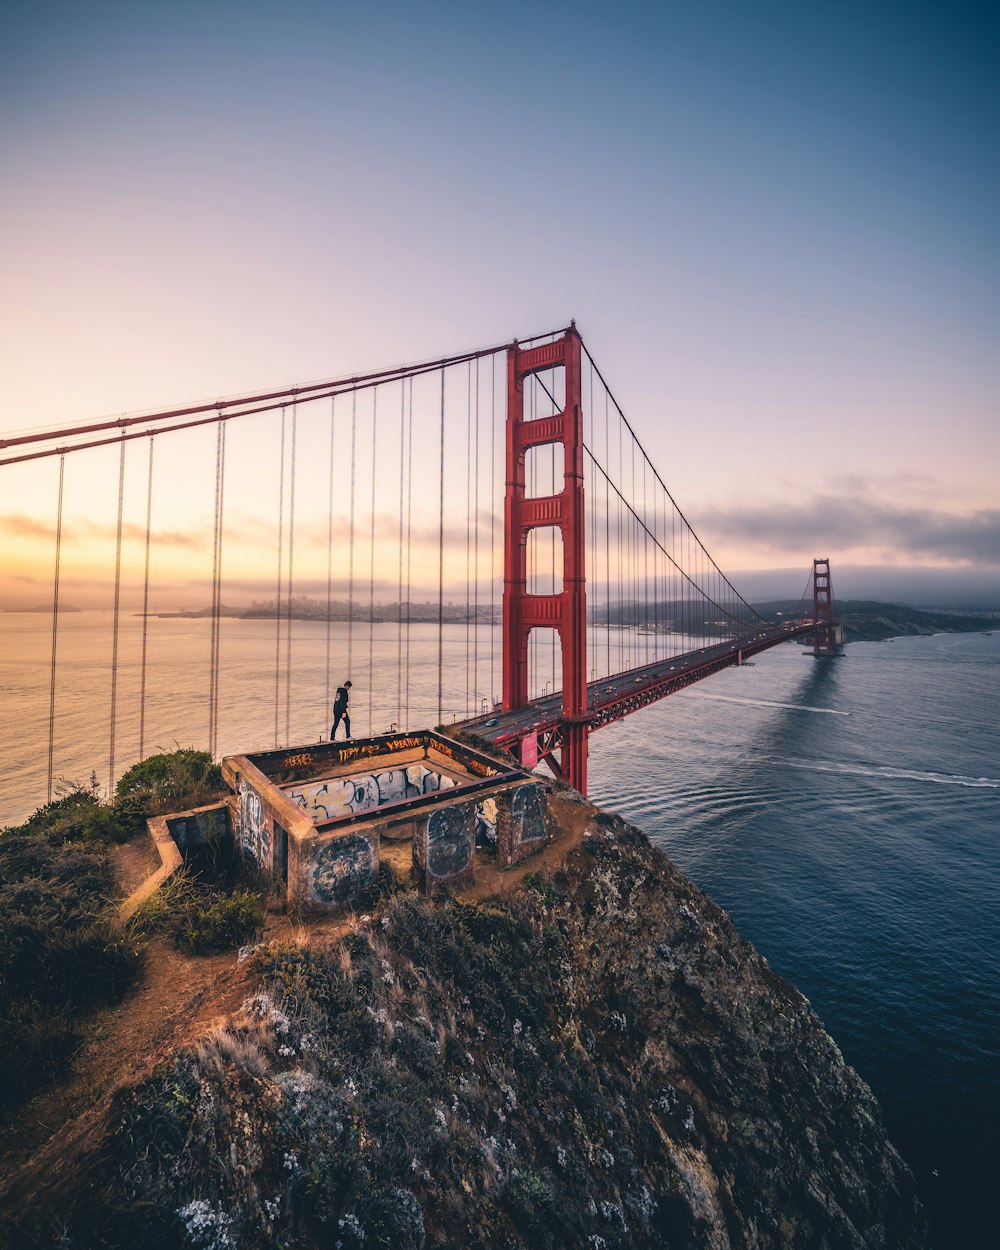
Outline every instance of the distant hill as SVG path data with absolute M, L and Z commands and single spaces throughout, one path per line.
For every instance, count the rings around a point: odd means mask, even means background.
M 846 642 L 881 640 L 899 636 L 932 634 L 944 632 L 989 632 L 1000 628 L 1000 612 L 978 612 L 955 609 L 922 609 L 911 606 L 864 600 L 836 600 L 835 617 L 844 625 Z M 595 625 L 609 624 L 613 627 L 634 627 L 657 632 L 704 633 L 721 637 L 729 632 L 730 617 L 710 607 L 704 609 L 701 604 L 676 601 L 651 602 L 613 601 L 608 604 L 597 604 L 591 609 L 590 618 Z M 779 600 L 750 605 L 764 617 L 775 622 L 811 611 L 811 605 L 791 600 Z M 738 606 L 723 604 L 736 615 Z
M 835 617 L 843 624 L 846 642 L 884 640 L 892 637 L 926 635 L 944 632 L 990 632 L 1000 628 L 1000 614 L 939 609 L 927 610 L 905 605 L 863 600 L 837 600 L 835 604 Z M 794 601 L 775 601 L 752 606 L 763 615 L 775 619 L 795 612 L 797 605 Z
M 23 613 L 52 614 L 52 603 L 50 603 L 26 607 L 10 608 L 0 609 L 6 613 Z M 59 613 L 77 613 L 83 611 L 78 607 L 59 603 Z

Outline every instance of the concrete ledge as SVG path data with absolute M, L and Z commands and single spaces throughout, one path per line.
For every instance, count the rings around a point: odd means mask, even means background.
M 136 912 L 182 864 L 182 855 L 169 831 L 166 817 L 158 816 L 147 820 L 147 828 L 159 855 L 161 866 L 130 894 L 118 908 L 118 922 L 125 925 Z

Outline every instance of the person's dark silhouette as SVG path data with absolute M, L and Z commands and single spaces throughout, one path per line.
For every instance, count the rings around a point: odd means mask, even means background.
M 344 721 L 346 738 L 351 739 L 351 730 L 350 719 L 348 711 L 349 693 L 352 684 L 351 680 L 347 680 L 337 689 L 333 706 L 333 723 L 330 734 L 330 742 L 334 741 L 340 721 Z

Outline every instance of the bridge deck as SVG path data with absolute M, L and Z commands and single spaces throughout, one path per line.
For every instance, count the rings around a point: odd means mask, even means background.
M 728 640 L 589 683 L 587 688 L 588 724 L 591 730 L 610 724 L 639 709 L 780 643 L 815 631 L 815 621 L 808 619 L 767 628 L 738 642 Z M 461 722 L 459 726 L 499 746 L 505 746 L 523 738 L 557 729 L 562 720 L 561 691 L 533 701 L 521 708 L 491 713 Z

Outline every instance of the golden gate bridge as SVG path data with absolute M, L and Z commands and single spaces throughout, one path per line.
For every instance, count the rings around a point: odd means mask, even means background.
M 156 475 L 155 448 L 206 426 L 215 433 L 214 499 L 204 742 L 214 757 L 218 749 L 223 661 L 223 593 L 234 522 L 227 518 L 234 437 L 256 417 L 255 438 L 273 439 L 273 457 L 258 465 L 253 520 L 274 545 L 273 746 L 293 745 L 292 687 L 296 654 L 296 574 L 301 578 L 303 513 L 325 511 L 326 598 L 312 615 L 326 626 L 324 707 L 318 719 L 328 718 L 333 674 L 368 664 L 369 732 L 373 731 L 375 620 L 395 624 L 396 725 L 408 728 L 417 708 L 411 697 L 413 656 L 414 595 L 436 580 L 435 596 L 419 618 L 436 624 L 437 720 L 444 721 L 444 689 L 461 666 L 465 680 L 463 727 L 532 768 L 541 762 L 585 794 L 589 734 L 789 639 L 811 639 L 816 657 L 835 654 L 836 632 L 829 560 L 813 558 L 798 608 L 777 623 L 758 614 L 724 574 L 671 494 L 573 323 L 558 331 L 397 368 L 0 439 L 0 462 L 9 483 L 18 466 L 45 459 L 56 461 L 47 762 L 48 798 L 52 799 L 60 689 L 60 607 L 66 475 L 92 451 L 117 448 L 117 502 L 110 648 L 94 677 L 107 673 L 109 787 L 124 754 L 141 759 L 146 745 L 148 676 L 158 661 L 149 634 L 151 586 L 155 590 L 157 537 L 152 524 L 154 496 L 184 493 L 184 471 Z M 120 625 L 123 608 L 123 542 L 131 535 L 143 548 L 136 739 L 124 753 L 119 732 Z M 145 488 L 145 527 L 125 523 L 126 481 L 133 444 L 146 451 L 137 468 Z M 395 604 L 375 602 L 395 574 Z M 306 411 L 323 413 L 322 423 L 303 430 Z M 464 655 L 454 636 L 456 617 L 465 625 Z M 499 623 L 484 644 L 480 623 Z M 260 474 L 270 481 L 270 498 L 260 495 Z M 454 607 L 456 581 L 466 601 Z M 333 627 L 346 618 L 346 639 Z

